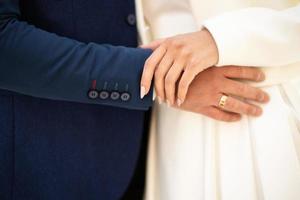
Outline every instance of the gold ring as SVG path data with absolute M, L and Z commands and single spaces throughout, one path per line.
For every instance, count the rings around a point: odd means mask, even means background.
M 226 95 L 222 95 L 222 97 L 220 99 L 219 104 L 219 108 L 220 106 L 223 110 L 225 108 L 227 99 L 228 99 L 228 96 Z

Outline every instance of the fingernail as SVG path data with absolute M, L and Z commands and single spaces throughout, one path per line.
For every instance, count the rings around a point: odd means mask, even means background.
M 258 108 L 256 110 L 255 108 L 252 112 L 253 115 L 256 116 L 261 116 L 262 114 L 262 110 Z
M 141 86 L 140 93 L 140 98 L 143 99 L 146 94 L 146 90 L 144 86 Z
M 161 97 L 157 96 L 158 103 L 161 104 L 162 104 L 162 100 Z
M 260 73 L 259 76 L 259 80 L 264 81 L 265 79 L 265 74 L 264 73 Z
M 269 96 L 265 94 L 263 94 L 259 97 L 259 101 L 263 103 L 267 103 L 269 100 Z
M 170 107 L 171 107 L 170 101 L 169 100 L 165 101 L 167 102 L 167 106 Z
M 270 101 L 270 96 L 269 95 L 265 95 L 264 99 L 264 103 L 265 101 L 266 103 Z
M 256 116 L 258 113 L 258 109 L 254 108 L 253 108 L 250 113 L 252 114 L 250 115 Z
M 264 102 L 265 100 L 265 95 L 263 94 L 259 96 L 259 101 Z
M 258 76 L 257 80 L 260 81 L 264 81 L 266 79 L 265 74 L 261 72 L 261 73 L 258 74 Z
M 261 116 L 263 114 L 263 110 L 262 109 L 258 109 L 258 113 L 257 111 L 258 116 Z
M 182 101 L 179 99 L 177 99 L 177 104 L 179 108 L 182 104 Z
M 261 81 L 262 74 L 260 73 L 259 72 L 256 78 L 257 81 Z

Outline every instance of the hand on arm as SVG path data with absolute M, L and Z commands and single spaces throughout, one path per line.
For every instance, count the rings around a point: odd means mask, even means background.
M 150 88 L 153 76 L 155 80 L 154 83 L 157 97 L 162 101 L 166 100 L 169 105 L 174 105 L 175 101 L 179 106 L 184 102 L 188 89 L 194 78 L 202 71 L 217 64 L 218 60 L 218 51 L 213 38 L 209 32 L 205 29 L 197 32 L 180 35 L 163 40 L 156 41 L 144 47 L 155 49 L 155 51 L 146 61 L 141 82 L 141 92 L 147 94 Z M 179 91 L 175 91 L 177 87 Z
M 176 97 L 181 98 L 180 94 L 183 88 L 184 97 L 182 103 L 180 101 L 175 107 L 185 110 L 205 115 L 218 120 L 225 121 L 236 121 L 240 119 L 241 115 L 259 116 L 262 114 L 262 110 L 259 106 L 249 103 L 248 100 L 261 103 L 266 103 L 269 99 L 268 94 L 257 88 L 252 87 L 242 82 L 242 80 L 255 81 L 264 81 L 264 75 L 262 71 L 257 68 L 249 67 L 228 66 L 222 67 L 212 67 L 217 61 L 215 46 L 207 50 L 205 46 L 210 46 L 206 43 L 212 39 L 209 33 L 204 30 L 207 37 L 203 36 L 202 40 L 199 40 L 199 33 L 193 33 L 174 37 L 174 38 L 154 42 L 144 47 L 156 49 L 146 62 L 141 83 L 141 86 L 147 89 L 151 83 L 152 77 L 154 76 L 154 83 L 157 94 L 160 98 L 162 96 L 170 102 Z M 218 104 L 223 94 L 229 95 L 225 107 L 221 108 Z M 191 63 L 191 59 L 197 59 L 197 55 L 203 59 L 195 63 L 194 68 L 185 69 L 184 66 L 192 66 L 185 63 Z M 191 71 L 186 78 L 188 82 L 184 87 L 180 84 L 184 78 L 184 74 L 191 69 Z M 183 41 L 180 45 L 174 46 L 169 42 L 179 38 Z M 189 47 L 193 50 L 188 54 L 181 54 L 183 47 Z M 207 45 L 202 46 L 201 51 L 196 50 L 201 46 L 197 42 L 201 42 Z M 167 58 L 167 50 L 169 47 L 171 52 Z M 182 65 L 174 65 L 174 63 L 184 63 Z M 186 36 L 187 40 L 180 38 Z M 195 44 L 195 49 L 191 48 Z M 169 80 L 168 77 L 174 77 Z M 175 48 L 174 52 L 171 48 Z M 177 71 L 175 68 L 179 66 Z M 161 48 L 164 44 L 165 47 Z M 196 34 L 193 36 L 189 35 Z
M 169 104 L 174 104 L 174 99 L 178 98 L 178 105 L 184 102 L 187 89 L 196 74 L 203 70 L 216 64 L 220 66 L 225 65 L 232 65 L 262 67 L 275 67 L 300 62 L 300 36 L 300 5 L 284 10 L 275 10 L 264 8 L 248 8 L 223 14 L 207 20 L 203 25 L 210 31 L 204 30 L 202 36 L 202 41 L 199 37 L 199 32 L 173 37 L 172 38 L 158 41 L 146 46 L 157 50 L 147 61 L 145 67 L 141 84 L 141 94 L 147 93 L 151 81 L 154 76 L 155 89 L 158 97 L 162 100 L 168 100 Z M 190 53 L 193 47 L 197 47 L 194 53 Z M 195 59 L 186 59 L 193 58 L 193 55 L 197 55 Z M 178 91 L 175 90 L 178 83 Z M 193 68 L 189 66 L 197 66 Z

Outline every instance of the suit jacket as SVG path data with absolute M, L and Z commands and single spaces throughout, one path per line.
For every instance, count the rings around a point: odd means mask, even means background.
M 135 6 L 133 0 L 34 0 L 30 1 L 20 0 L 1 0 L 0 5 L 0 162 L 0 199 L 41 199 L 45 200 L 62 199 L 119 199 L 128 186 L 135 168 L 145 124 L 146 111 L 151 106 L 152 98 L 150 94 L 141 101 L 139 95 L 139 82 L 144 62 L 151 53 L 149 50 L 137 49 L 137 32 L 135 24 Z

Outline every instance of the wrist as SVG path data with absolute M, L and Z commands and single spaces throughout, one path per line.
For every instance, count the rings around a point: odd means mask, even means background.
M 216 42 L 214 38 L 208 29 L 204 28 L 200 31 L 201 33 L 201 37 L 202 37 L 204 41 L 205 47 L 204 47 L 207 53 L 208 59 L 208 63 L 209 67 L 214 66 L 219 62 L 219 53 L 218 48 Z

